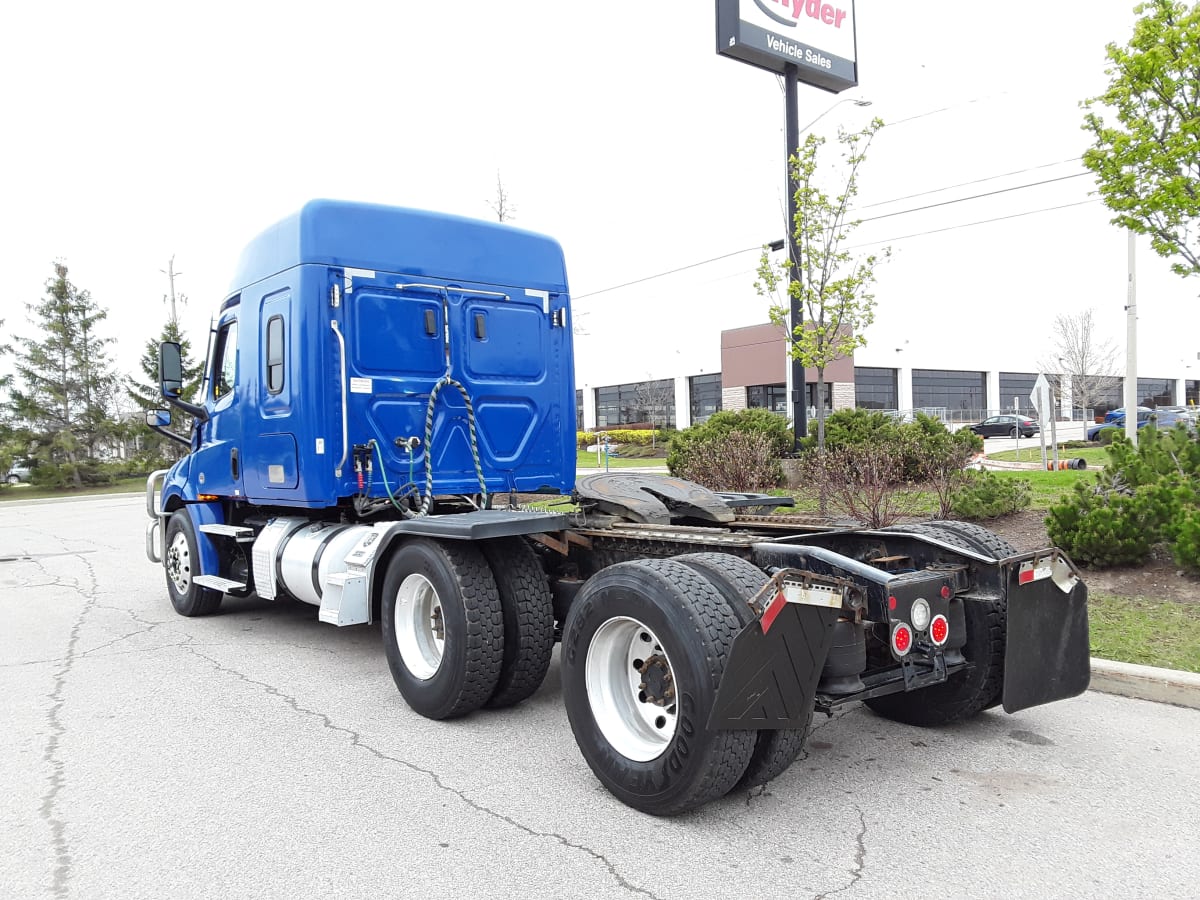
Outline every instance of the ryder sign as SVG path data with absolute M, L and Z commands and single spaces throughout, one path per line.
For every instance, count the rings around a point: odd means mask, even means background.
M 781 74 L 789 63 L 797 65 L 800 81 L 833 92 L 839 92 L 858 84 L 854 10 L 853 0 L 717 0 L 717 49 L 719 53 Z

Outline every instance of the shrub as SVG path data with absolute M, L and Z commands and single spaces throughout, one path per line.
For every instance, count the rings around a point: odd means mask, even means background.
M 903 449 L 898 446 L 869 442 L 859 445 L 851 445 L 807 453 L 801 459 L 801 478 L 823 498 L 824 504 L 836 512 L 873 527 L 883 527 L 917 511 L 921 498 L 902 488 Z
M 1110 460 L 1091 484 L 1078 483 L 1073 493 L 1048 511 L 1047 527 L 1050 538 L 1078 561 L 1099 566 L 1141 563 L 1157 543 L 1168 543 L 1178 564 L 1194 570 L 1200 568 L 1200 450 L 1200 446 L 1181 425 L 1165 433 L 1150 425 L 1138 431 L 1139 443 L 1136 448 L 1116 429 L 1107 450 Z
M 725 436 L 733 432 L 759 434 L 765 438 L 772 458 L 777 458 L 788 452 L 792 445 L 792 432 L 783 418 L 765 409 L 749 409 L 738 411 L 723 411 L 715 413 L 706 422 L 672 434 L 666 463 L 672 473 L 680 477 L 688 477 L 681 473 L 689 463 L 698 445 L 712 438 Z
M 1031 483 L 1026 479 L 1002 479 L 986 471 L 968 471 L 963 473 L 962 481 L 950 493 L 950 510 L 957 517 L 967 519 L 987 519 L 1009 514 L 1029 507 L 1031 500 Z
M 686 458 L 673 473 L 713 490 L 753 492 L 764 491 L 779 485 L 782 480 L 782 471 L 769 437 L 761 433 L 734 430 L 724 434 L 713 434 L 691 443 Z
M 664 444 L 668 439 L 671 433 L 663 430 L 631 429 L 617 428 L 619 429 L 602 429 L 595 432 L 577 431 L 577 449 L 582 450 L 597 443 L 598 434 L 606 435 L 612 444 L 623 445 L 651 446 L 658 444 Z
M 826 420 L 825 449 L 831 450 L 852 446 L 874 445 L 902 448 L 901 464 L 898 474 L 898 480 L 914 482 L 944 476 L 947 472 L 960 470 L 970 456 L 983 450 L 983 439 L 964 428 L 952 433 L 938 418 L 918 412 L 912 422 L 900 423 L 880 412 L 861 409 L 848 409 L 834 412 Z M 802 442 L 802 448 L 807 451 L 817 448 L 817 424 L 814 420 L 809 427 L 809 435 Z

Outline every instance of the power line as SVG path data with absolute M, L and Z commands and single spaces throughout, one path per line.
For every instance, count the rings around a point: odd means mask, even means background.
M 642 277 L 634 280 L 600 289 L 576 296 L 572 299 L 577 301 L 642 283 L 695 268 L 755 250 L 762 250 L 762 244 L 750 247 L 702 260 L 676 268 Z M 917 212 L 962 202 L 1001 194 L 1079 177 L 1091 173 L 1081 172 L 1070 175 L 1042 181 L 1014 186 L 994 191 L 971 195 L 964 197 L 881 215 L 861 220 L 865 223 L 904 214 Z M 1076 203 L 1058 207 L 1052 207 L 1042 210 L 1036 210 L 1011 216 L 1001 217 L 960 226 L 952 226 L 948 228 L 919 233 L 910 236 L 919 236 L 951 230 L 960 227 L 967 227 L 974 224 L 980 224 L 1062 208 L 1082 204 Z M 976 180 L 965 184 L 977 183 L 1007 176 L 1003 175 L 998 175 Z M 1022 172 L 1059 164 L 1051 163 L 1008 174 L 1018 174 Z M 923 194 L 930 194 L 964 185 L 957 185 L 950 187 L 932 190 Z M 857 246 L 867 246 L 880 243 L 887 243 L 887 241 L 872 241 Z M 901 240 L 908 236 L 890 239 Z
M 874 203 L 861 205 L 857 209 L 866 209 L 942 192 L 961 187 L 969 186 L 1042 169 L 1079 161 L 1079 156 L 1064 160 L 1025 168 L 943 187 L 929 190 Z
M 862 223 L 870 222 L 905 214 L 912 213 L 1002 194 L 1037 186 L 1063 181 L 1091 174 L 1090 172 L 1078 172 L 1073 174 L 1031 183 L 1024 184 L 926 205 L 919 207 L 896 211 L 859 220 Z
M 888 243 L 923 236 L 950 231 L 1037 214 L 1101 202 L 1100 198 L 1092 198 L 1092 199 L 1033 210 L 966 223 L 895 237 L 877 241 L 871 241 L 846 247 L 847 250 L 856 248 Z
M 573 297 L 574 302 L 580 300 L 638 284 L 684 271 L 754 250 L 760 250 L 762 245 L 758 245 L 696 262 L 681 267 L 647 276 L 624 283 L 608 287 Z

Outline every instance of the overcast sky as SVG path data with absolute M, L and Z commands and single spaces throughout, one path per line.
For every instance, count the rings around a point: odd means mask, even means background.
M 552 235 L 563 244 L 580 324 L 577 376 L 580 385 L 717 370 L 720 329 L 766 321 L 766 304 L 753 291 L 756 248 L 783 231 L 783 99 L 777 77 L 716 54 L 713 2 L 414 2 L 135 4 L 117 1 L 8 4 L 4 13 L 0 249 L 8 282 L 0 307 L 8 333 L 29 334 L 23 304 L 39 298 L 56 258 L 67 262 L 72 280 L 109 309 L 118 362 L 128 370 L 165 319 L 166 261 L 173 255 L 188 302 L 183 321 L 199 347 L 245 241 L 313 197 L 328 197 L 421 207 L 488 219 L 499 171 L 521 226 Z M 1133 0 L 1072 0 L 1027 4 L 858 0 L 859 87 L 838 96 L 802 86 L 800 120 L 829 135 L 878 115 L 888 124 L 871 149 L 860 196 L 863 219 L 1081 172 L 1078 157 L 1088 144 L 1077 102 L 1104 89 L 1104 43 L 1128 40 Z M 895 257 L 879 275 L 877 316 L 858 364 L 984 369 L 1003 347 L 1005 370 L 1028 371 L 1048 352 L 1046 329 L 1054 314 L 1094 306 L 1102 329 L 1124 347 L 1125 243 L 1084 176 L 864 223 L 852 244 L 892 245 Z M 1183 281 L 1141 242 L 1138 267 L 1142 376 L 1200 378 L 1199 280 Z M 619 290 L 605 289 L 727 254 L 734 256 Z M 1082 202 L 1070 208 L 968 227 L 967 223 Z M 870 99 L 864 110 L 840 98 Z

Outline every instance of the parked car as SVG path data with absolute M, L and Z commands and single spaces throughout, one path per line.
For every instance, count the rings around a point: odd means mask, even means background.
M 1164 414 L 1171 414 L 1177 416 L 1181 419 L 1195 424 L 1197 416 L 1197 411 L 1195 407 L 1188 407 L 1176 405 L 1157 406 L 1156 412 L 1161 415 Z
M 9 470 L 6 476 L 6 480 L 8 484 L 13 485 L 20 483 L 29 483 L 31 479 L 31 470 L 28 466 L 20 464 L 14 464 Z
M 1125 412 L 1125 408 L 1123 407 L 1117 409 L 1111 410 L 1104 415 L 1104 423 L 1109 423 L 1115 421 L 1118 417 L 1124 422 Z M 1138 406 L 1137 408 L 1140 421 L 1140 419 L 1143 413 L 1150 413 L 1154 411 L 1148 407 Z
M 1156 411 L 1139 407 L 1137 428 L 1140 429 L 1153 422 L 1157 428 L 1168 429 L 1179 423 L 1185 424 L 1191 432 L 1194 428 L 1194 423 L 1188 418 L 1160 410 Z M 1122 415 L 1110 421 L 1094 426 L 1087 431 L 1087 440 L 1092 441 L 1099 440 L 1102 432 L 1107 431 L 1124 431 L 1126 418 Z
M 979 423 L 968 426 L 969 430 L 978 435 L 985 437 L 1005 436 L 1014 437 L 1030 437 L 1039 433 L 1038 423 L 1032 418 L 1011 414 L 990 417 Z

